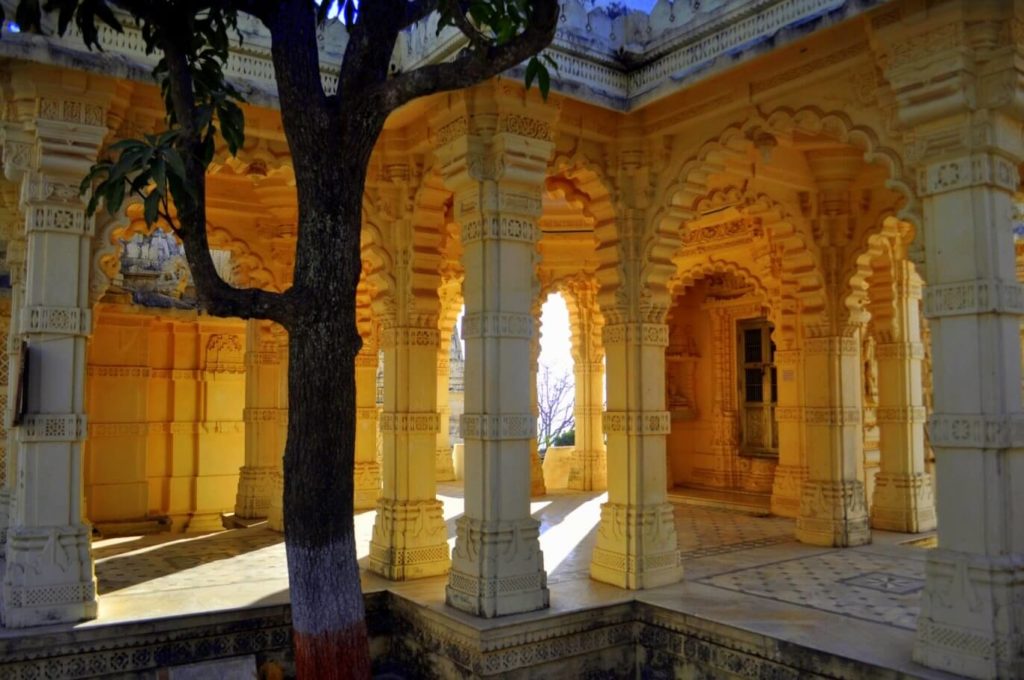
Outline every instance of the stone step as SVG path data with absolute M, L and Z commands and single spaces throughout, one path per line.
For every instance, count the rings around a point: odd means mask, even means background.
M 735 490 L 717 489 L 702 487 L 675 487 L 668 492 L 668 501 L 676 503 L 734 511 L 754 516 L 767 516 L 771 514 L 770 495 Z

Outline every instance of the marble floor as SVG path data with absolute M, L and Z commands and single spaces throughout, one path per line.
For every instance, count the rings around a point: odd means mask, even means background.
M 912 665 L 910 655 L 927 552 L 920 537 L 876 531 L 871 545 L 841 550 L 805 546 L 793 540 L 793 520 L 678 503 L 675 517 L 686 577 L 684 583 L 635 594 L 589 580 L 588 565 L 605 494 L 555 492 L 531 502 L 532 513 L 541 523 L 541 545 L 551 590 L 552 614 L 635 599 L 771 634 L 857 658 L 866 652 L 881 657 L 893 668 L 912 670 L 924 677 L 945 677 Z M 100 596 L 98 620 L 89 625 L 287 601 L 287 582 L 283 536 L 258 526 L 202 535 L 154 535 L 97 540 L 94 545 Z M 399 583 L 389 582 L 364 572 L 364 590 L 387 588 L 442 611 L 444 577 Z M 454 546 L 454 523 L 462 511 L 462 489 L 455 485 L 440 485 L 451 542 Z M 360 558 L 365 561 L 375 513 L 362 512 L 355 519 Z M 445 610 L 477 627 L 501 626 L 501 620 L 484 621 Z

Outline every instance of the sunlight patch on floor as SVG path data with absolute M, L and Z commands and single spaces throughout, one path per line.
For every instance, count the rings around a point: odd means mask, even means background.
M 548 574 L 552 572 L 576 550 L 578 546 L 600 522 L 601 505 L 607 501 L 607 492 L 581 504 L 567 515 L 556 525 L 543 533 L 540 537 L 540 544 L 544 557 L 544 566 Z

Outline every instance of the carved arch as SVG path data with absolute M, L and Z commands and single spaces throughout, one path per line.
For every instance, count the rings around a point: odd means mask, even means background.
M 90 277 L 90 301 L 94 304 L 103 296 L 118 273 L 123 249 L 123 240 L 136 234 L 151 235 L 156 228 L 166 227 L 180 244 L 180 239 L 163 222 L 148 226 L 141 217 L 142 203 L 137 197 L 128 200 L 120 213 L 115 216 L 110 216 L 98 231 L 94 244 Z M 246 241 L 237 238 L 225 228 L 210 226 L 208 230 L 208 239 L 211 247 L 230 252 L 235 271 L 242 275 L 238 280 L 244 285 L 279 292 L 281 287 L 274 273 L 269 269 L 261 256 L 254 252 Z

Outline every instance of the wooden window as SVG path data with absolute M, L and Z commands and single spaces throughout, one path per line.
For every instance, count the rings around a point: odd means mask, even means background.
M 775 419 L 775 409 L 778 397 L 776 368 L 774 364 L 775 347 L 771 339 L 772 325 L 765 319 L 740 322 L 738 326 L 739 390 L 741 429 L 741 453 L 746 455 L 778 457 L 778 434 Z

